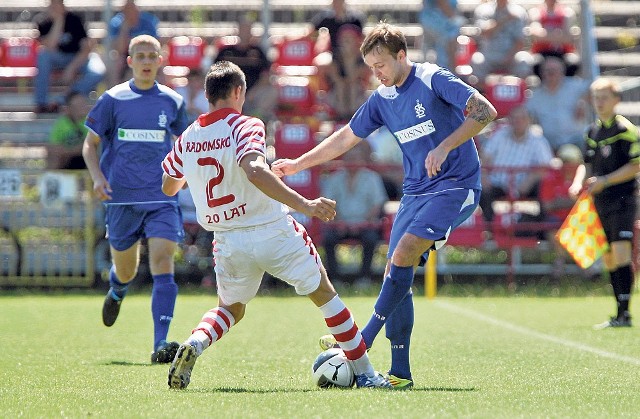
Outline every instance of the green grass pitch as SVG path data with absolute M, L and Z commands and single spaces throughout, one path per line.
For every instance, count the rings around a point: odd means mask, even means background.
M 38 296 L 32 295 L 0 296 L 0 417 L 69 417 L 134 418 L 138 417 L 311 418 L 378 418 L 475 417 L 480 418 L 553 417 L 591 418 L 638 417 L 640 406 L 640 325 L 625 329 L 594 331 L 591 325 L 602 321 L 613 311 L 613 298 L 608 296 L 554 298 L 510 297 L 463 298 L 439 297 L 432 301 L 416 295 L 416 321 L 412 345 L 412 363 L 416 389 L 409 391 L 317 389 L 310 383 L 310 366 L 318 352 L 317 339 L 327 331 L 319 311 L 304 297 L 258 297 L 249 304 L 245 318 L 197 361 L 189 388 L 181 392 L 167 389 L 167 365 L 150 365 L 152 329 L 149 294 L 142 291 L 128 296 L 113 328 L 103 327 L 100 316 L 103 295 Z M 215 305 L 215 295 L 179 295 L 169 339 L 184 341 L 203 313 Z M 362 327 L 367 321 L 374 301 L 373 297 L 349 297 L 344 299 Z M 385 372 L 389 365 L 389 347 L 382 333 L 369 354 L 376 368 Z M 640 313 L 640 301 L 635 295 L 631 312 Z

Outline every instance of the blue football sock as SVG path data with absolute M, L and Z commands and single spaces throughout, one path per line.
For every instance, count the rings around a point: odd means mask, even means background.
M 410 291 L 400 303 L 396 309 L 388 318 L 385 326 L 386 336 L 390 341 L 391 345 L 391 366 L 389 374 L 402 378 L 411 379 L 411 373 L 409 356 L 411 335 L 414 322 L 414 309 L 412 295 Z
M 110 290 L 112 298 L 116 300 L 122 300 L 125 296 L 128 290 L 129 284 L 124 284 L 120 282 L 115 272 L 115 268 L 113 265 L 110 270 L 109 275 Z
M 390 270 L 389 274 L 383 283 L 381 291 L 374 306 L 374 312 L 369 321 L 362 331 L 363 337 L 368 349 L 372 346 L 375 339 L 387 319 L 410 290 L 413 280 L 414 272 L 413 267 L 399 267 L 392 264 Z
M 152 314 L 154 325 L 154 350 L 160 341 L 166 340 L 170 324 L 173 316 L 176 299 L 178 292 L 178 287 L 174 280 L 174 275 L 170 273 L 166 274 L 154 275 L 153 280 L 152 299 L 151 304 Z

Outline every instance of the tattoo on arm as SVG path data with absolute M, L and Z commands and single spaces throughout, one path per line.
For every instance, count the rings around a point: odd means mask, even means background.
M 468 117 L 475 120 L 482 125 L 486 125 L 493 120 L 488 106 L 486 102 L 482 100 L 475 94 L 467 102 L 466 110 Z

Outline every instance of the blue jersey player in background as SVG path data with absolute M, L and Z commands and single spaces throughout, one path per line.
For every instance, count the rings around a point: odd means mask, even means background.
M 278 176 L 290 175 L 340 156 L 378 128 L 384 125 L 392 132 L 403 153 L 404 178 L 402 199 L 392 227 L 384 281 L 370 320 L 362 331 L 367 347 L 371 347 L 382 326 L 386 324 L 386 335 L 391 344 L 391 367 L 388 373 L 389 380 L 398 390 L 413 387 L 409 358 L 409 348 L 414 319 L 413 304 L 411 288 L 416 267 L 425 260 L 430 250 L 440 248 L 446 241 L 451 231 L 471 215 L 477 206 L 481 189 L 479 156 L 472 138 L 496 117 L 497 112 L 486 98 L 445 69 L 433 64 L 413 64 L 407 57 L 407 45 L 403 33 L 397 28 L 381 22 L 367 35 L 360 48 L 361 54 L 381 85 L 356 112 L 348 124 L 334 133 L 314 148 L 296 159 L 284 159 L 273 162 L 272 169 Z
M 86 124 L 89 130 L 83 146 L 83 156 L 94 184 L 94 194 L 105 204 L 107 234 L 113 263 L 109 276 L 110 288 L 104 302 L 102 314 L 104 324 L 109 327 L 115 323 L 129 284 L 137 274 L 141 239 L 147 240 L 150 267 L 153 283 L 151 310 L 154 324 L 154 344 L 151 359 L 152 363 L 171 363 L 179 346 L 177 342 L 167 342 L 168 331 L 173 315 L 178 289 L 174 279 L 174 254 L 177 244 L 184 236 L 181 212 L 175 197 L 167 197 L 162 191 L 162 161 L 173 145 L 173 141 L 187 126 L 187 117 L 183 98 L 171 89 L 156 82 L 156 76 L 162 62 L 160 43 L 156 38 L 141 34 L 130 41 L 127 62 L 133 73 L 133 79 L 113 87 L 104 93 L 87 116 Z M 98 158 L 99 145 L 102 152 Z

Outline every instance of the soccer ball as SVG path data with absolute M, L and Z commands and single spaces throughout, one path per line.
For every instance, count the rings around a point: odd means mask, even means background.
M 342 349 L 338 348 L 331 348 L 320 353 L 315 360 L 312 366 L 312 378 L 314 383 L 318 386 L 322 388 L 340 387 L 349 388 L 353 386 L 355 382 L 355 374 Z

